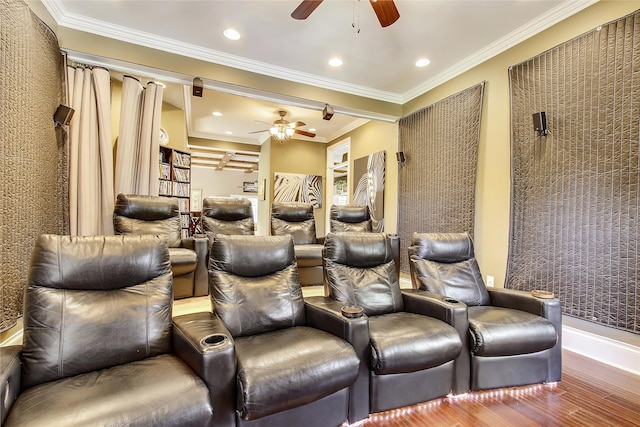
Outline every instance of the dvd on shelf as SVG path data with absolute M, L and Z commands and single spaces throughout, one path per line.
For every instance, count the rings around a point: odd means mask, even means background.
M 160 169 L 160 179 L 169 180 L 171 179 L 170 172 L 170 165 L 166 163 L 160 163 L 159 167 Z
M 190 197 L 190 184 L 188 183 L 176 182 L 174 180 L 173 184 L 173 188 L 172 195 L 178 197 Z
M 190 154 L 186 153 L 182 153 L 175 151 L 173 153 L 173 165 L 176 166 L 186 167 L 190 167 Z
M 180 198 L 179 200 L 178 198 L 179 207 L 179 211 L 182 212 L 189 212 L 190 210 L 190 199 L 186 198 Z
M 186 182 L 190 182 L 190 169 L 186 169 L 175 167 L 173 169 L 173 180 L 175 181 Z
M 164 196 L 172 196 L 172 183 L 171 181 L 163 180 L 159 180 L 159 187 L 158 194 Z

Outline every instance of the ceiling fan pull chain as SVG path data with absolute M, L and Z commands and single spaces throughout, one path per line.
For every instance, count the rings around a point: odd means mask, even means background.
M 356 22 L 357 24 L 357 32 L 359 35 L 360 31 L 360 23 L 359 16 L 360 18 L 359 9 L 359 4 L 360 0 L 354 0 L 353 7 L 352 28 L 356 29 Z

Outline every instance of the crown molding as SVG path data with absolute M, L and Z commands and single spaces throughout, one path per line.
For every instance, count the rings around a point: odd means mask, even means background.
M 453 78 L 528 39 L 559 22 L 598 2 L 600 0 L 570 0 L 564 2 L 536 19 L 517 29 L 493 43 L 480 50 L 420 85 L 405 93 L 401 97 L 403 104 L 421 95 Z
M 399 104 L 402 98 L 398 94 L 358 85 L 351 84 L 336 80 L 324 78 L 311 74 L 297 71 L 262 62 L 250 60 L 237 56 L 155 35 L 126 27 L 90 18 L 67 11 L 61 0 L 42 0 L 45 7 L 60 26 L 138 45 L 238 69 L 285 80 L 309 85 L 373 99 Z
M 293 70 L 217 51 L 117 25 L 89 18 L 67 11 L 61 0 L 41 0 L 58 25 L 76 30 L 83 31 L 101 36 L 184 56 L 276 78 L 401 105 L 501 53 L 561 21 L 598 2 L 600 0 L 567 0 L 544 14 L 470 56 L 430 79 L 403 94 L 395 93 L 343 82 Z

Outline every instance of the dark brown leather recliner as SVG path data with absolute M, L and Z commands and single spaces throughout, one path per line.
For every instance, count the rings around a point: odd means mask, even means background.
M 288 236 L 261 236 L 217 235 L 212 246 L 209 264 L 210 292 L 214 313 L 199 313 L 175 318 L 176 324 L 200 324 L 202 331 L 217 331 L 232 341 L 235 355 L 233 367 L 216 363 L 216 370 L 224 372 L 225 377 L 213 384 L 214 413 L 225 419 L 216 419 L 216 425 L 230 425 L 233 420 L 239 426 L 339 426 L 352 414 L 362 413 L 362 409 L 352 408 L 350 398 L 354 393 L 351 389 L 358 376 L 359 360 L 354 349 L 346 339 L 366 333 L 366 319 L 348 319 L 338 313 L 305 304 L 298 278 L 292 237 Z
M 300 282 L 302 286 L 320 286 L 323 282 L 322 255 L 323 239 L 316 236 L 316 227 L 313 206 L 307 203 L 295 202 L 274 202 L 272 206 L 271 221 L 271 234 L 275 236 L 292 235 L 295 246 L 295 254 L 299 269 Z
M 330 209 L 330 232 L 372 232 L 372 222 L 368 206 L 362 205 L 332 205 Z
M 208 197 L 203 200 L 203 210 L 202 214 L 203 230 L 207 235 L 211 244 L 216 234 L 235 235 L 251 235 L 255 234 L 255 226 L 253 218 L 253 212 L 250 200 L 246 199 L 231 199 Z
M 308 304 L 321 304 L 332 305 L 361 307 L 369 322 L 369 330 L 364 353 L 360 354 L 362 361 L 362 385 L 360 398 L 368 399 L 370 414 L 426 401 L 459 391 L 457 365 L 462 348 L 462 334 L 466 334 L 466 310 L 462 303 L 450 303 L 439 297 L 431 298 L 412 290 L 401 291 L 388 235 L 376 233 L 340 232 L 327 234 L 325 241 L 324 263 L 325 271 L 325 297 L 307 297 Z M 464 382 L 463 389 L 467 379 L 463 366 Z
M 0 353 L 1 378 L 0 385 L 2 425 L 6 427 L 21 426 L 93 426 L 98 425 L 157 426 L 211 426 L 213 418 L 211 402 L 206 384 L 172 349 L 172 278 L 166 241 L 156 236 L 111 236 L 79 237 L 44 235 L 38 239 L 34 250 L 25 294 L 23 346 L 3 347 Z
M 409 251 L 410 269 L 414 288 L 441 294 L 462 302 L 468 306 L 469 332 L 465 345 L 466 358 L 470 358 L 470 390 L 478 390 L 559 381 L 561 377 L 561 302 L 557 299 L 539 299 L 526 292 L 499 288 L 486 288 L 474 254 L 473 242 L 467 233 L 414 233 Z
M 372 232 L 373 227 L 369 207 L 365 205 L 332 205 L 330 211 L 330 232 Z M 388 234 L 392 248 L 396 270 L 400 272 L 400 243 L 398 234 Z
M 115 234 L 122 235 L 133 234 L 137 235 L 146 234 L 159 235 L 167 240 L 171 261 L 171 266 L 174 279 L 174 298 L 178 299 L 187 297 L 207 295 L 208 290 L 207 267 L 206 263 L 208 243 L 206 239 L 186 238 L 181 237 L 180 217 L 177 199 L 157 196 L 133 195 L 118 194 L 113 216 Z

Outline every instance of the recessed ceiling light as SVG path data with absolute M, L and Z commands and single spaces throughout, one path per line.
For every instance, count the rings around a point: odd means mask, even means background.
M 421 58 L 415 62 L 415 66 L 418 67 L 424 67 L 430 64 L 430 60 L 425 58 Z
M 239 40 L 240 38 L 241 37 L 239 32 L 234 29 L 230 28 L 224 30 L 223 33 L 225 37 L 231 40 Z
M 231 135 L 233 133 L 230 131 L 225 131 L 224 133 L 228 135 Z
M 219 117 L 223 115 L 222 113 L 218 111 L 215 111 L 211 114 L 214 116 Z
M 309 128 L 308 130 L 311 132 L 315 132 L 317 130 L 314 128 Z
M 333 58 L 329 60 L 329 65 L 333 67 L 338 67 L 342 65 L 343 63 L 343 61 L 341 59 L 337 58 Z

